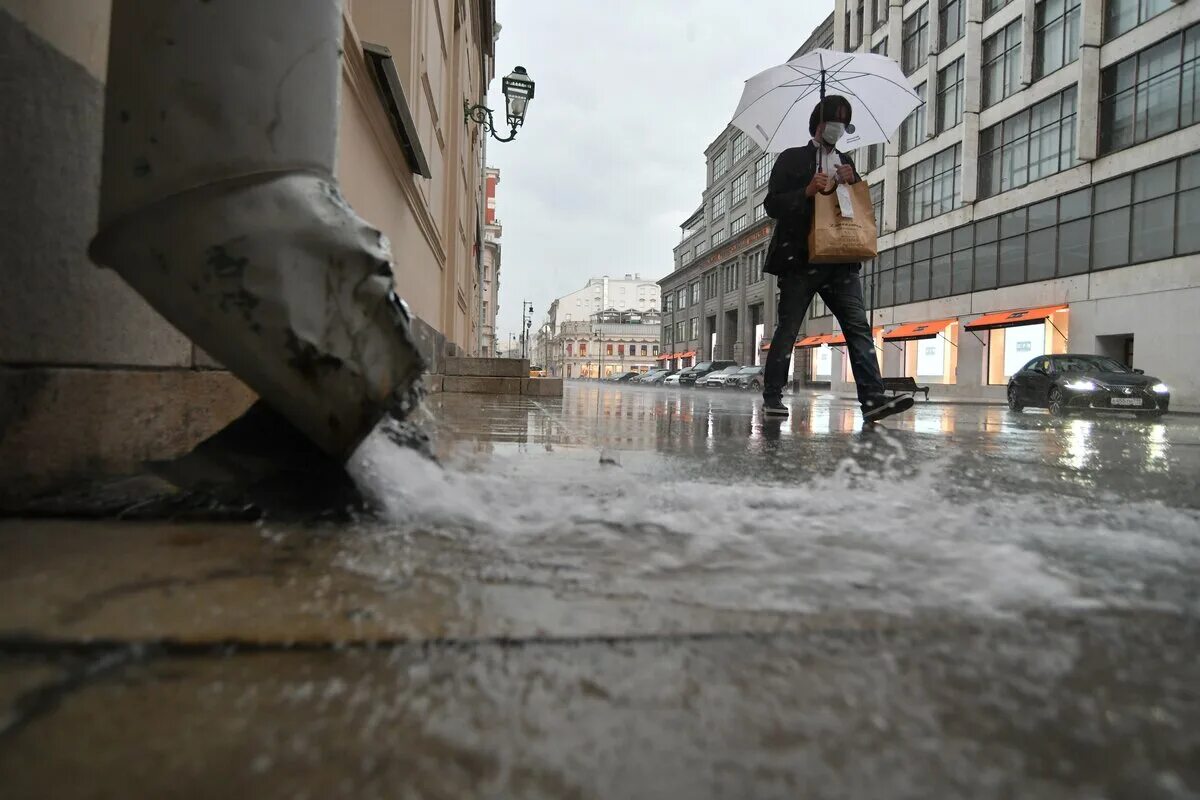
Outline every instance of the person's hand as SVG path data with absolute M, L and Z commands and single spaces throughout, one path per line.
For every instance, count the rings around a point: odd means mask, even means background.
M 848 164 L 840 164 L 836 167 L 838 182 L 848 185 L 854 183 L 856 180 L 853 167 Z
M 815 196 L 818 192 L 828 192 L 832 187 L 833 183 L 832 178 L 824 173 L 820 168 L 814 175 L 810 183 L 806 189 L 806 195 L 811 198 Z

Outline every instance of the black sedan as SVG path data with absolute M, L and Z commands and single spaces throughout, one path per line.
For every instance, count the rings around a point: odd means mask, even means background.
M 1016 413 L 1027 407 L 1045 407 L 1055 416 L 1064 416 L 1074 411 L 1121 411 L 1160 416 L 1168 410 L 1170 399 L 1169 388 L 1161 381 L 1104 356 L 1066 354 L 1041 356 L 1032 360 L 1010 378 L 1008 385 L 1008 405 Z

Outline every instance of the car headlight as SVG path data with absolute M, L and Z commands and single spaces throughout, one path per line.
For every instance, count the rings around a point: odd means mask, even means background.
M 1163 394 L 1169 393 L 1169 388 L 1166 384 L 1162 383 L 1158 383 L 1152 387 L 1152 391 L 1156 393 Z
M 1095 383 L 1089 380 L 1076 380 L 1066 384 L 1066 388 L 1073 391 L 1081 391 L 1085 392 L 1094 391 L 1098 388 Z

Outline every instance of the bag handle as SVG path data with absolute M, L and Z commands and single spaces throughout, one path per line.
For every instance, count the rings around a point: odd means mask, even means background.
M 814 148 L 816 167 L 818 173 L 821 169 L 821 161 L 820 146 Z M 826 196 L 832 195 L 836 192 L 838 184 L 835 182 L 834 186 L 828 191 L 819 191 L 819 194 Z M 841 164 L 845 164 L 844 156 L 841 152 L 834 149 L 834 151 L 837 155 Z

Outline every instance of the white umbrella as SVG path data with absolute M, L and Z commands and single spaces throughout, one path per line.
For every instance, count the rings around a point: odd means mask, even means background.
M 846 150 L 890 141 L 905 118 L 924 102 L 911 87 L 897 61 L 882 55 L 869 53 L 848 53 L 817 49 L 786 63 L 769 69 L 747 80 L 732 124 L 742 130 L 765 152 L 778 153 L 790 147 L 801 146 L 810 141 L 809 120 L 813 108 L 825 94 L 846 96 L 853 108 L 853 123 L 839 142 L 839 149 Z

